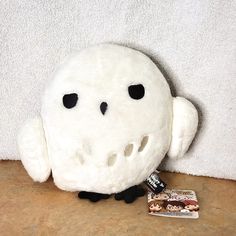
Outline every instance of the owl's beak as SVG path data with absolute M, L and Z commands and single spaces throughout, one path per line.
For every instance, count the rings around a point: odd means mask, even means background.
M 107 110 L 108 104 L 106 102 L 102 102 L 100 105 L 100 110 L 103 115 L 105 115 L 105 114 Z

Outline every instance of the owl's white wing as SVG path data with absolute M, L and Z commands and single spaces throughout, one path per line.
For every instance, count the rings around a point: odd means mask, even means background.
M 185 154 L 189 147 L 196 133 L 198 124 L 198 114 L 196 109 L 193 104 L 184 98 L 180 97 L 175 97 L 177 98 L 173 98 L 173 113 L 172 134 L 172 138 L 168 154 L 169 157 L 174 159 L 182 157 Z
M 47 180 L 49 176 L 51 171 L 48 157 L 47 148 L 44 131 L 42 121 L 40 117 L 37 117 L 28 121 L 27 121 L 20 131 L 18 137 L 18 147 L 20 154 L 22 163 L 27 171 L 34 181 L 43 182 Z

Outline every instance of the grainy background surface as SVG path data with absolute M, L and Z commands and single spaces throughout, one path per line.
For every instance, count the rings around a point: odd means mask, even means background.
M 132 204 L 116 201 L 112 198 L 95 203 L 88 202 L 77 198 L 77 193 L 72 193 L 59 190 L 54 184 L 51 178 L 45 183 L 41 184 L 33 182 L 27 174 L 19 161 L 0 161 L 0 235 L 99 235 L 177 235 L 187 235 L 196 236 L 206 235 L 210 236 L 221 235 L 236 235 L 236 206 L 235 202 L 236 188 L 236 182 L 228 180 L 217 180 L 212 178 L 188 176 L 182 174 L 166 173 L 162 173 L 161 177 L 167 183 L 169 188 L 190 189 L 196 191 L 200 206 L 199 219 L 191 219 L 169 218 L 153 216 L 148 215 L 147 204 L 147 196 L 140 198 Z

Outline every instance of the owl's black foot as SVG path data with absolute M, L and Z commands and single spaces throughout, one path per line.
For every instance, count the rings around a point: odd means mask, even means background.
M 119 193 L 115 194 L 115 199 L 118 200 L 123 200 L 127 203 L 131 203 L 135 201 L 136 199 L 137 198 L 145 195 L 145 190 L 140 186 L 136 186 L 138 185 L 131 187 Z
M 81 191 L 80 193 L 79 191 L 78 197 L 81 199 L 88 199 L 93 202 L 96 202 L 102 199 L 107 199 L 111 196 L 108 194 L 104 194 L 91 192 Z

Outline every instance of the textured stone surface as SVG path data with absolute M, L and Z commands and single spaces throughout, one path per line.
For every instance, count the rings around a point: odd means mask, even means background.
M 76 193 L 65 192 L 58 189 L 53 183 L 52 177 L 45 184 L 34 183 L 27 174 L 19 161 L 0 161 L 0 235 L 236 235 L 236 182 L 203 177 L 197 177 L 180 174 L 166 173 L 162 173 L 162 179 L 167 182 L 169 188 L 192 189 L 196 191 L 200 205 L 200 218 L 196 220 L 192 219 L 181 219 L 167 218 L 151 216 L 147 214 L 147 204 L 146 197 L 142 197 L 132 204 L 128 205 L 123 202 L 116 201 L 112 198 L 96 203 L 92 203 L 85 200 L 79 200 Z

